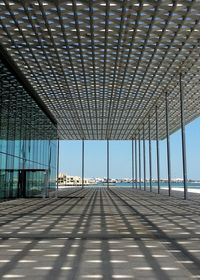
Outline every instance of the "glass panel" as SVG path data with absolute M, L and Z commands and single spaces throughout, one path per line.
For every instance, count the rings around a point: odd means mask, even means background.
M 45 114 L 4 65 L 0 60 L 0 81 L 1 85 L 0 100 L 0 199 L 22 197 L 27 197 L 35 195 L 42 195 L 45 184 L 52 190 L 56 188 L 56 173 L 57 129 Z M 48 175 L 48 180 L 45 179 Z

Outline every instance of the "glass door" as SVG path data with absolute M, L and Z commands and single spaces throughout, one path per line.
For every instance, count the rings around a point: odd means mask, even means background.
M 26 197 L 40 197 L 44 195 L 44 191 L 46 194 L 46 187 L 47 189 L 46 182 L 46 174 L 45 170 L 25 170 L 26 176 L 25 175 L 26 180 L 25 184 L 26 188 L 26 192 L 25 193 Z

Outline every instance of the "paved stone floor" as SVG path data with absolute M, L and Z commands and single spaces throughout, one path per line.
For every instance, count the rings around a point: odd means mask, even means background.
M 189 279 L 200 279 L 200 203 L 162 196 L 137 190 L 116 187 L 109 190 L 102 188 L 69 189 L 59 192 L 59 198 L 53 198 L 43 199 L 39 198 L 14 200 L 0 203 L 0 279 L 60 279 L 122 279 L 159 279 L 163 280 L 168 279 L 180 280 Z

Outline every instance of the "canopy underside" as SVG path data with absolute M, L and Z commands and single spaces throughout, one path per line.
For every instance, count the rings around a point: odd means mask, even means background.
M 14 68 L 21 71 L 34 91 L 57 121 L 60 139 L 106 139 L 127 140 L 137 138 L 149 139 L 149 122 L 151 130 L 150 138 L 155 139 L 156 135 L 156 120 L 155 109 L 158 108 L 158 115 L 159 139 L 166 138 L 166 92 L 168 96 L 169 130 L 170 134 L 180 128 L 180 73 L 182 73 L 182 86 L 184 99 L 185 119 L 186 124 L 200 115 L 200 99 L 199 82 L 200 59 L 199 36 L 200 1 L 110 1 L 39 1 L 22 1 L 0 0 L 0 50 Z

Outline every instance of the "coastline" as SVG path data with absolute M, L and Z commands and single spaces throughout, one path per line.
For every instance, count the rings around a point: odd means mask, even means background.
M 188 187 L 187 190 L 188 192 L 195 193 L 200 193 L 200 189 L 199 189 L 192 187 Z M 172 185 L 171 190 L 174 191 L 178 191 L 183 192 L 184 190 L 184 188 L 182 187 L 173 187 Z M 163 190 L 168 190 L 168 188 L 166 187 L 162 187 Z
M 200 194 L 200 187 L 199 182 L 197 186 L 194 186 L 193 184 L 190 186 L 188 186 L 187 191 L 190 193 L 196 193 Z M 110 187 L 117 187 L 132 188 L 132 184 L 130 183 L 117 183 L 113 185 L 110 185 Z M 58 189 L 78 188 L 82 188 L 82 186 L 80 185 L 61 185 L 57 187 L 59 188 Z M 183 192 L 184 190 L 183 186 L 181 185 L 177 186 L 173 186 L 172 184 L 171 190 L 174 191 Z M 101 184 L 98 184 L 94 185 L 86 185 L 83 187 L 106 187 L 105 185 Z M 168 189 L 165 182 L 165 184 L 161 184 L 161 185 L 160 189 L 165 191 L 169 190 Z M 155 189 L 157 188 L 157 184 L 154 183 L 152 186 L 154 190 Z M 149 188 L 149 184 L 146 185 L 147 189 Z M 142 186 L 142 191 L 143 189 L 143 184 Z M 139 186 L 138 184 L 138 188 L 139 190 Z

